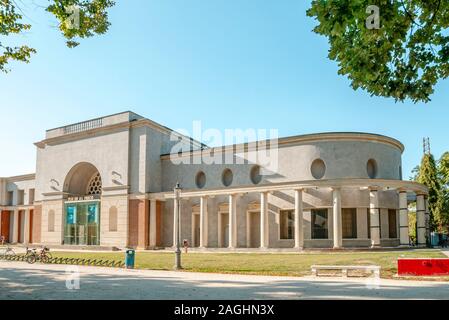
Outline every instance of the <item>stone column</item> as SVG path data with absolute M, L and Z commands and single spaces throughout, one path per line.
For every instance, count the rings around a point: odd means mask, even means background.
M 151 249 L 155 249 L 157 245 L 157 201 L 155 200 L 151 200 L 150 203 L 150 224 L 149 241 L 149 245 Z
M 417 222 L 417 238 L 418 246 L 422 247 L 426 246 L 426 220 L 425 216 L 426 212 L 425 203 L 425 197 L 423 194 L 419 194 L 418 196 L 417 194 L 417 218 L 416 216 Z
M 409 213 L 408 208 L 407 195 L 407 191 L 403 190 L 399 190 L 399 217 L 400 239 L 400 245 L 403 246 L 408 246 L 410 245 L 409 236 L 409 219 L 408 215 Z
M 201 197 L 200 200 L 200 247 L 203 248 L 207 248 L 208 246 L 208 202 L 207 197 Z
M 333 231 L 334 249 L 339 249 L 343 247 L 342 236 L 342 219 L 341 196 L 341 189 L 337 188 L 333 188 Z
M 30 210 L 28 209 L 24 211 L 24 244 L 29 244 L 31 239 L 30 238 Z
M 304 246 L 304 242 L 303 221 L 303 191 L 304 190 L 300 189 L 299 190 L 295 190 L 295 249 L 302 250 Z
M 268 193 L 266 192 L 262 192 L 261 194 L 260 225 L 260 249 L 264 249 L 268 248 L 268 198 Z
M 229 248 L 234 250 L 237 246 L 237 195 L 230 195 L 229 198 Z
M 380 214 L 379 201 L 378 190 L 374 188 L 370 190 L 370 222 L 372 247 L 380 247 L 381 243 L 381 237 Z
M 19 239 L 19 226 L 20 228 L 18 221 L 19 223 L 19 210 L 14 210 L 12 216 L 13 222 L 12 235 L 10 236 L 11 238 L 11 243 L 18 243 Z

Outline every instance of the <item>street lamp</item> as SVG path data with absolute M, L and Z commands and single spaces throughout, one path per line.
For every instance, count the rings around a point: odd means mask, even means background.
M 181 255 L 180 232 L 180 209 L 181 211 L 180 205 L 181 187 L 179 183 L 178 182 L 174 190 L 175 201 L 174 204 L 175 223 L 174 227 L 175 237 L 175 264 L 174 269 L 176 270 L 180 270 L 182 269 L 181 260 Z

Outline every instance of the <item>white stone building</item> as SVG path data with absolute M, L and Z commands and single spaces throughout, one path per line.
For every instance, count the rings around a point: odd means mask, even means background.
M 241 248 L 279 248 L 297 250 L 304 248 L 395 247 L 409 245 L 408 196 L 416 195 L 418 241 L 421 246 L 426 244 L 427 187 L 416 183 L 402 180 L 401 157 L 405 147 L 398 141 L 385 136 L 363 133 L 330 133 L 281 138 L 275 143 L 264 141 L 258 143 L 209 148 L 131 111 L 46 131 L 45 140 L 37 142 L 37 161 L 35 174 L 0 179 L 0 233 L 8 242 L 51 246 L 134 247 L 141 249 L 167 248 L 174 246 L 174 187 L 178 181 L 183 189 L 181 195 L 181 239 L 187 240 L 191 247 L 236 249 Z M 276 160 L 276 170 L 268 170 L 254 155 L 269 152 Z M 211 163 L 204 157 L 224 160 Z M 184 151 L 178 153 L 180 144 Z

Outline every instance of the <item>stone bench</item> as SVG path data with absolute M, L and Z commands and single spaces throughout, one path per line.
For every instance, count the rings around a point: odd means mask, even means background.
M 381 267 L 377 266 L 336 266 L 314 265 L 311 267 L 312 271 L 312 275 L 316 277 L 320 276 L 319 275 L 319 271 L 327 270 L 328 271 L 341 271 L 343 275 L 343 277 L 347 278 L 348 276 L 348 271 L 361 271 L 372 272 L 376 278 L 380 278 L 380 275 Z

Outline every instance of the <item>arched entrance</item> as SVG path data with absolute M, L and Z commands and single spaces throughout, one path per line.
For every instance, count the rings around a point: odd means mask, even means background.
M 101 176 L 97 168 L 89 163 L 80 163 L 73 167 L 68 174 L 64 183 L 64 192 L 69 195 L 65 204 L 64 231 L 64 245 L 100 245 L 100 214 L 102 187 L 102 181 Z

